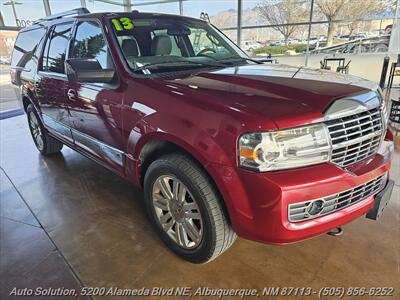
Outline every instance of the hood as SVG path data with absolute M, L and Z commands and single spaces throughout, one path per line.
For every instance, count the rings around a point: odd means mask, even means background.
M 263 64 L 261 65 L 249 65 L 220 69 L 215 71 L 201 72 L 193 74 L 188 77 L 176 79 L 168 79 L 168 84 L 172 84 L 186 93 L 194 101 L 211 101 L 216 105 L 226 106 L 228 109 L 250 114 L 256 116 L 266 117 L 275 122 L 278 128 L 285 128 L 321 121 L 325 110 L 337 99 L 349 96 L 356 95 L 378 89 L 378 84 L 361 78 L 323 70 L 301 68 L 284 65 L 273 65 Z

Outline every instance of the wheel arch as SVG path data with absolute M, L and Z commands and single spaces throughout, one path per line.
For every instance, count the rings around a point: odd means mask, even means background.
M 33 105 L 37 112 L 39 112 L 39 108 L 37 104 L 33 101 L 32 97 L 26 93 L 25 93 L 20 97 L 22 98 L 22 102 L 23 108 L 25 112 L 27 111 L 27 107 L 31 104 Z M 41 117 L 40 113 L 39 116 L 40 117 Z
M 30 104 L 34 105 L 32 101 L 30 100 L 28 96 L 24 95 L 23 97 L 22 95 L 22 100 L 24 111 L 27 112 L 27 109 Z
M 201 151 L 197 151 L 194 147 L 185 141 L 184 139 L 168 133 L 155 131 L 147 134 L 142 137 L 134 143 L 134 147 L 128 147 L 128 152 L 132 153 L 134 158 L 139 163 L 139 171 L 145 170 L 151 162 L 163 155 L 175 152 L 180 152 L 187 155 L 206 171 L 209 161 L 205 155 Z M 145 172 L 137 172 L 138 182 L 142 183 Z M 129 148 L 134 149 L 134 151 L 129 151 Z
M 212 172 L 207 168 L 208 164 L 207 160 L 203 157 L 189 145 L 182 141 L 178 140 L 174 137 L 169 139 L 166 135 L 157 136 L 152 135 L 141 141 L 137 145 L 139 149 L 137 153 L 138 166 L 137 171 L 138 180 L 141 186 L 143 186 L 145 174 L 152 162 L 165 155 L 175 153 L 184 155 L 190 158 L 204 173 L 208 178 L 218 196 L 221 200 L 220 201 L 226 215 L 231 224 L 230 205 L 226 203 L 224 195 L 219 188 Z

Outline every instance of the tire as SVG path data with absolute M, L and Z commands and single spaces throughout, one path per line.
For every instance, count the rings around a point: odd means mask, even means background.
M 193 263 L 206 263 L 212 261 L 224 252 L 233 244 L 237 237 L 230 224 L 218 193 L 205 172 L 188 157 L 182 154 L 171 154 L 162 157 L 152 163 L 145 174 L 144 185 L 144 192 L 147 212 L 156 230 L 165 244 L 180 257 Z
M 26 113 L 27 113 L 28 123 L 32 138 L 37 148 L 42 155 L 49 155 L 54 154 L 60 152 L 63 147 L 62 143 L 51 136 L 48 133 L 44 127 L 38 114 L 36 110 L 31 103 L 27 108 Z

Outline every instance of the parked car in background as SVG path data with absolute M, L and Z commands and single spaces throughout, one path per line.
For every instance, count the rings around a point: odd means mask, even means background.
M 266 41 L 268 40 L 264 41 L 261 41 L 259 42 L 262 48 L 268 47 L 271 46 L 270 41 Z
M 314 45 L 318 43 L 319 42 L 319 38 L 317 37 L 310 37 L 309 42 L 310 45 Z M 307 40 L 305 40 L 305 43 L 307 43 Z
M 302 41 L 298 39 L 289 39 L 288 41 L 288 45 L 295 45 L 302 44 Z
M 320 37 L 310 37 L 310 43 L 309 41 L 310 46 L 309 50 L 314 50 L 318 49 L 322 47 L 325 47 L 327 43 L 327 41 L 326 37 L 322 36 Z M 307 43 L 307 41 L 304 42 Z
M 256 41 L 250 40 L 245 40 L 247 41 L 242 41 L 241 46 L 242 50 L 246 51 L 251 52 L 256 49 L 258 49 L 262 47 L 260 43 Z
M 339 38 L 339 39 L 344 40 L 349 40 L 351 36 L 352 35 L 346 34 L 342 34 L 344 35 L 340 35 Z
M 383 35 L 381 36 L 362 39 L 351 40 L 346 42 L 340 43 L 327 47 L 323 47 L 316 49 L 310 49 L 317 53 L 384 53 L 388 51 L 390 39 L 390 35 Z
M 351 35 L 349 39 L 350 40 L 364 39 L 367 38 L 367 35 L 362 33 L 358 33 L 360 34 Z
M 155 230 L 166 245 L 179 256 L 193 263 L 205 263 L 217 258 L 233 244 L 237 236 L 264 243 L 285 244 L 301 241 L 323 234 L 366 214 L 370 219 L 377 219 L 389 200 L 393 185 L 389 177 L 393 148 L 393 137 L 387 129 L 387 115 L 382 94 L 376 83 L 347 75 L 284 65 L 264 64 L 252 59 L 209 22 L 187 17 L 135 12 L 103 13 L 90 14 L 85 8 L 42 19 L 19 33 L 12 56 L 11 79 L 22 107 L 25 111 L 32 138 L 39 152 L 46 156 L 57 153 L 66 145 L 144 189 L 144 205 Z M 51 178 L 51 185 L 63 178 Z
M 387 25 L 383 33 L 381 34 L 384 35 L 391 35 L 393 26 L 391 23 L 391 25 Z
M 270 45 L 273 46 L 286 46 L 286 41 L 284 40 L 277 40 L 275 41 L 270 41 Z

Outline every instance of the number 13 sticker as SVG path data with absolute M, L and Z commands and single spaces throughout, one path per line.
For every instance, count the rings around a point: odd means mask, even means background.
M 130 30 L 134 29 L 134 24 L 131 19 L 126 17 L 121 17 L 123 18 L 116 19 L 112 19 L 112 22 L 114 26 L 117 31 Z

